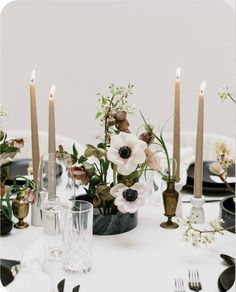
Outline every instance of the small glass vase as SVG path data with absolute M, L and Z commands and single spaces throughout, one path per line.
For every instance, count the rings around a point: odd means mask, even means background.
M 173 181 L 167 181 L 167 187 L 165 191 L 163 193 L 163 200 L 165 213 L 163 214 L 168 217 L 168 220 L 165 222 L 163 222 L 159 225 L 162 227 L 168 229 L 173 229 L 178 228 L 179 225 L 176 223 L 172 221 L 172 216 L 173 218 L 176 214 L 176 210 L 179 196 L 179 194 L 175 189 L 175 182 Z

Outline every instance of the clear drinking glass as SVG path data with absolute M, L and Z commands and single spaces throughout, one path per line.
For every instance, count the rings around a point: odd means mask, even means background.
M 40 195 L 41 200 L 47 199 L 48 200 L 54 200 L 58 198 L 62 200 L 66 199 L 70 199 L 75 197 L 75 188 L 74 181 L 71 177 L 70 172 L 70 168 L 72 165 L 72 160 L 70 154 L 58 153 L 51 153 L 42 156 L 40 162 L 39 167 L 38 180 L 38 184 Z
M 44 243 L 45 259 L 48 260 L 61 260 L 62 256 L 62 247 L 61 224 L 61 203 L 58 199 L 53 201 L 49 201 L 47 200 L 42 202 L 41 208 L 42 212 L 42 218 L 44 229 Z
M 84 201 L 78 200 L 76 201 L 72 201 L 66 206 L 62 206 L 62 263 L 64 271 L 74 273 L 85 274 L 91 270 L 92 264 L 92 246 L 93 212 L 93 206 L 91 203 Z
M 71 156 L 69 154 L 57 153 L 50 153 L 41 157 L 39 168 L 38 178 L 39 200 L 44 228 L 45 250 L 45 260 L 56 260 L 61 259 L 62 253 L 61 224 L 61 204 L 75 197 L 75 191 L 74 182 L 71 178 L 70 173 L 70 168 L 72 164 Z

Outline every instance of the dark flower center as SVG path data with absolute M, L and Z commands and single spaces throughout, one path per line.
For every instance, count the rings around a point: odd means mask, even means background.
M 138 196 L 138 192 L 135 190 L 131 189 L 128 189 L 124 190 L 122 194 L 123 194 L 124 199 L 127 201 L 134 201 L 136 200 Z
M 118 154 L 119 152 L 120 157 L 124 159 L 128 159 L 131 155 L 131 151 L 132 152 L 130 148 L 131 147 L 125 146 L 124 146 L 120 148 Z

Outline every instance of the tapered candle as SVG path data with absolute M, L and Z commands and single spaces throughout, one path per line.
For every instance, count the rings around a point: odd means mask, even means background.
M 38 170 L 40 157 L 39 148 L 38 132 L 37 113 L 36 99 L 35 84 L 35 70 L 32 71 L 32 72 L 30 84 L 30 102 L 31 122 L 31 136 L 32 152 L 32 156 L 33 176 L 34 180 L 37 184 Z
M 55 115 L 54 102 L 54 98 L 55 90 L 56 88 L 54 84 L 51 88 L 51 90 L 49 100 L 49 123 L 48 140 L 48 152 L 51 153 L 55 153 L 56 149 L 55 136 Z
M 203 94 L 206 86 L 206 82 L 204 80 L 201 85 L 199 97 L 198 111 L 197 130 L 196 145 L 195 160 L 194 181 L 194 197 L 197 198 L 201 198 L 202 196 L 202 189 L 203 169 L 203 146 L 204 140 L 203 142 L 204 132 L 204 96 Z
M 173 170 L 176 162 L 176 181 L 178 182 L 180 179 L 180 78 L 181 69 L 179 67 L 176 71 L 175 91 L 174 111 L 174 127 L 173 134 Z
M 51 88 L 51 90 L 49 100 L 49 120 L 48 141 L 48 153 L 49 151 L 48 160 L 48 199 L 51 200 L 55 200 L 56 198 L 56 166 L 55 161 L 56 159 L 55 154 L 56 150 L 55 135 L 55 119 L 54 98 L 55 90 L 56 88 L 54 84 Z

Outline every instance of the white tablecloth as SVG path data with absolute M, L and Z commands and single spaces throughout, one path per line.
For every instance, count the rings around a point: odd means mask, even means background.
M 163 215 L 163 207 L 161 202 L 156 206 L 148 204 L 140 209 L 138 226 L 133 230 L 123 234 L 111 236 L 93 236 L 93 267 L 89 274 L 82 276 L 65 274 L 62 270 L 60 261 L 56 263 L 50 262 L 46 263 L 45 268 L 48 273 L 52 278 L 56 286 L 58 282 L 64 278 L 66 279 L 65 292 L 71 292 L 75 285 L 81 284 L 80 292 L 167 292 L 174 291 L 174 279 L 180 277 L 184 279 L 186 290 L 188 292 L 187 285 L 188 269 L 192 267 L 199 269 L 200 276 L 203 288 L 202 292 L 218 292 L 217 281 L 219 275 L 226 267 L 219 256 L 220 252 L 235 256 L 235 235 L 226 231 L 223 237 L 219 235 L 217 241 L 206 247 L 195 248 L 189 243 L 182 241 L 182 237 L 183 231 L 182 227 L 175 230 L 168 230 L 160 228 L 160 223 L 166 219 Z M 27 248 L 33 241 L 37 241 L 43 235 L 41 227 L 30 227 L 23 230 L 13 229 L 10 235 L 1 238 L 1 258 L 21 260 L 22 255 Z M 206 203 L 204 206 L 206 213 L 207 220 L 216 218 L 219 213 L 219 202 L 215 203 Z M 191 205 L 188 203 L 183 204 L 184 215 L 188 216 Z

